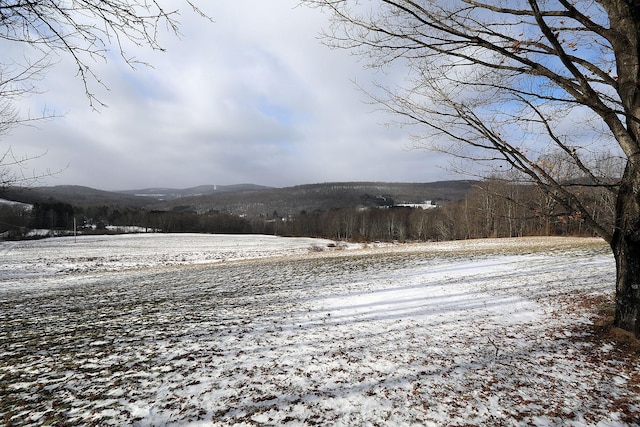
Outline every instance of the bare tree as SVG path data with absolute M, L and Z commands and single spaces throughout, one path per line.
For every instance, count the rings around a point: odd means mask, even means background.
M 583 221 L 611 245 L 617 266 L 615 324 L 640 336 L 640 165 L 640 2 L 623 0 L 447 0 L 383 0 L 364 2 L 356 0 L 304 0 L 306 4 L 327 9 L 333 16 L 332 26 L 325 33 L 327 42 L 336 47 L 351 49 L 369 59 L 373 67 L 404 66 L 409 76 L 399 87 L 375 86 L 368 91 L 375 100 L 410 124 L 419 126 L 420 143 L 493 168 L 499 163 L 524 173 L 559 204 L 569 211 L 578 213 Z M 579 172 L 582 186 L 598 187 L 616 197 L 615 224 L 602 223 L 585 204 L 574 182 L 564 180 L 564 171 Z M 621 177 L 604 176 L 593 159 L 601 159 L 607 153 L 622 158 L 625 166 Z M 544 158 L 551 150 L 563 153 L 563 171 L 552 170 L 556 165 Z
M 142 63 L 126 51 L 128 47 L 146 46 L 155 50 L 163 50 L 157 38 L 163 30 L 178 34 L 179 30 L 178 22 L 179 12 L 174 2 L 154 0 L 8 0 L 0 2 L 0 42 L 14 51 L 22 53 L 19 58 L 0 58 L 0 137 L 18 125 L 55 117 L 54 113 L 44 111 L 35 116 L 21 114 L 15 106 L 15 101 L 39 90 L 36 83 L 52 65 L 51 58 L 56 55 L 71 57 L 77 68 L 77 75 L 81 80 L 90 105 L 93 109 L 105 104 L 95 94 L 94 87 L 106 85 L 92 68 L 98 60 L 107 61 L 108 52 L 116 51 L 125 63 L 133 67 Z M 0 158 L 0 184 L 5 185 L 26 182 L 37 176 L 25 177 L 22 173 L 29 157 L 16 158 L 8 147 Z M 205 16 L 191 1 L 183 3 L 200 15 Z M 15 172 L 11 166 L 18 166 L 19 171 Z M 44 172 L 43 177 L 51 172 Z
M 76 64 L 78 76 L 83 80 L 86 93 L 92 106 L 103 104 L 96 97 L 91 87 L 95 83 L 103 85 L 102 79 L 91 69 L 96 60 L 106 61 L 108 51 L 116 50 L 124 61 L 131 66 L 144 63 L 127 53 L 127 47 L 137 47 L 146 46 L 155 50 L 164 50 L 158 40 L 159 32 L 167 31 L 179 34 L 178 18 L 180 13 L 173 2 L 162 2 L 158 0 L 78 0 L 68 1 L 46 0 L 38 1 L 24 0 L 0 1 L 0 38 L 7 42 L 21 44 L 38 50 L 44 59 L 53 52 L 71 57 Z M 24 67 L 29 73 L 40 72 L 43 62 L 38 62 Z M 185 0 L 185 4 L 201 15 L 205 16 L 191 1 Z M 11 80 L 5 76 L 4 80 Z

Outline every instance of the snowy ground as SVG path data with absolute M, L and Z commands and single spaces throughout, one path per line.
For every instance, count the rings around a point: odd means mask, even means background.
M 605 244 L 596 239 L 516 239 L 329 249 L 325 240 L 246 236 L 142 235 L 68 238 L 0 244 L 0 422 L 9 425 L 346 425 L 640 426 L 640 367 L 610 343 L 591 339 L 590 304 L 612 298 L 614 264 Z

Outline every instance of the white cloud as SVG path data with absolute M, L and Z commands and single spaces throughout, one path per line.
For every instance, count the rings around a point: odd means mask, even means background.
M 375 110 L 353 83 L 393 77 L 375 75 L 346 51 L 332 50 L 321 44 L 317 36 L 327 20 L 319 11 L 296 6 L 296 0 L 273 2 L 245 0 L 206 3 L 205 11 L 216 21 L 211 23 L 185 10 L 182 18 L 182 37 L 160 36 L 168 52 L 129 51 L 141 60 L 150 62 L 154 68 L 140 66 L 135 71 L 112 54 L 109 63 L 96 62 L 94 69 L 110 89 L 91 86 L 108 107 L 92 111 L 73 66 L 66 58 L 52 69 L 41 84 L 48 92 L 24 100 L 21 107 L 35 111 L 45 106 L 66 113 L 65 117 L 41 124 L 38 128 L 17 128 L 1 142 L 24 154 L 48 153 L 45 157 L 31 163 L 35 170 L 69 168 L 46 184 L 75 184 L 107 189 L 118 189 L 163 186 L 183 187 L 204 184 L 229 184 L 245 182 L 277 186 L 344 180 L 429 181 L 450 177 L 442 170 L 433 166 L 444 161 L 433 153 L 406 150 L 409 140 L 408 131 L 382 126 L 392 119 Z

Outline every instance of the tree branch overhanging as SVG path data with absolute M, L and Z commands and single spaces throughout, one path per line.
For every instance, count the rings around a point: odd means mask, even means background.
M 610 133 L 603 138 L 601 152 L 617 150 L 628 155 L 634 152 L 635 137 L 628 132 L 630 123 L 640 123 L 637 113 L 629 109 L 621 93 L 620 80 L 611 65 L 616 63 L 616 29 L 609 27 L 603 7 L 598 3 L 561 1 L 543 4 L 537 0 L 521 0 L 507 4 L 496 1 L 456 0 L 449 2 L 402 0 L 381 0 L 369 3 L 328 0 L 312 0 L 304 3 L 328 9 L 334 17 L 333 31 L 328 40 L 335 46 L 351 49 L 370 58 L 372 65 L 381 67 L 398 60 L 404 61 L 413 73 L 413 86 L 392 88 L 371 97 L 387 110 L 428 131 L 421 137 L 436 141 L 447 140 L 470 148 L 474 154 L 465 157 L 472 159 L 481 150 L 499 155 L 477 156 L 483 160 L 498 158 L 529 176 L 568 208 L 583 211 L 588 222 L 589 213 L 572 185 L 555 180 L 551 174 L 537 163 L 534 153 L 542 153 L 546 146 L 556 146 L 592 186 L 600 186 L 607 191 L 617 191 L 616 177 L 603 176 L 581 157 L 584 153 L 599 150 L 593 142 L 584 141 L 567 127 L 569 118 L 586 107 L 592 116 L 589 120 L 599 121 Z M 610 241 L 613 231 L 599 226 L 600 234 Z M 539 137 L 533 139 L 531 132 L 539 132 Z M 518 103 L 522 109 L 510 112 Z M 594 218 L 592 227 L 598 227 Z

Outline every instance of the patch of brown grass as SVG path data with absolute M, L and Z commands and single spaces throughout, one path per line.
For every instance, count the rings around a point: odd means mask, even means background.
M 594 350 L 605 344 L 613 345 L 614 351 L 605 353 L 599 352 L 594 352 L 593 357 L 601 362 L 608 360 L 615 360 L 619 362 L 618 367 L 619 371 L 624 374 L 627 379 L 626 387 L 627 392 L 612 402 L 612 409 L 622 414 L 622 420 L 630 425 L 637 425 L 640 414 L 638 410 L 638 397 L 640 393 L 640 372 L 636 368 L 637 361 L 640 354 L 640 340 L 632 333 L 614 326 L 615 304 L 612 296 L 599 295 L 601 296 L 584 296 L 573 308 L 577 311 L 586 311 L 592 313 L 593 324 L 589 328 L 590 333 L 580 339 L 594 343 Z
M 611 342 L 622 357 L 637 358 L 640 354 L 640 341 L 633 333 L 614 326 L 614 321 L 615 307 L 611 299 L 604 296 L 593 298 L 586 298 L 580 305 L 586 308 L 590 307 L 594 314 L 592 328 L 592 335 L 593 339 L 601 342 Z

